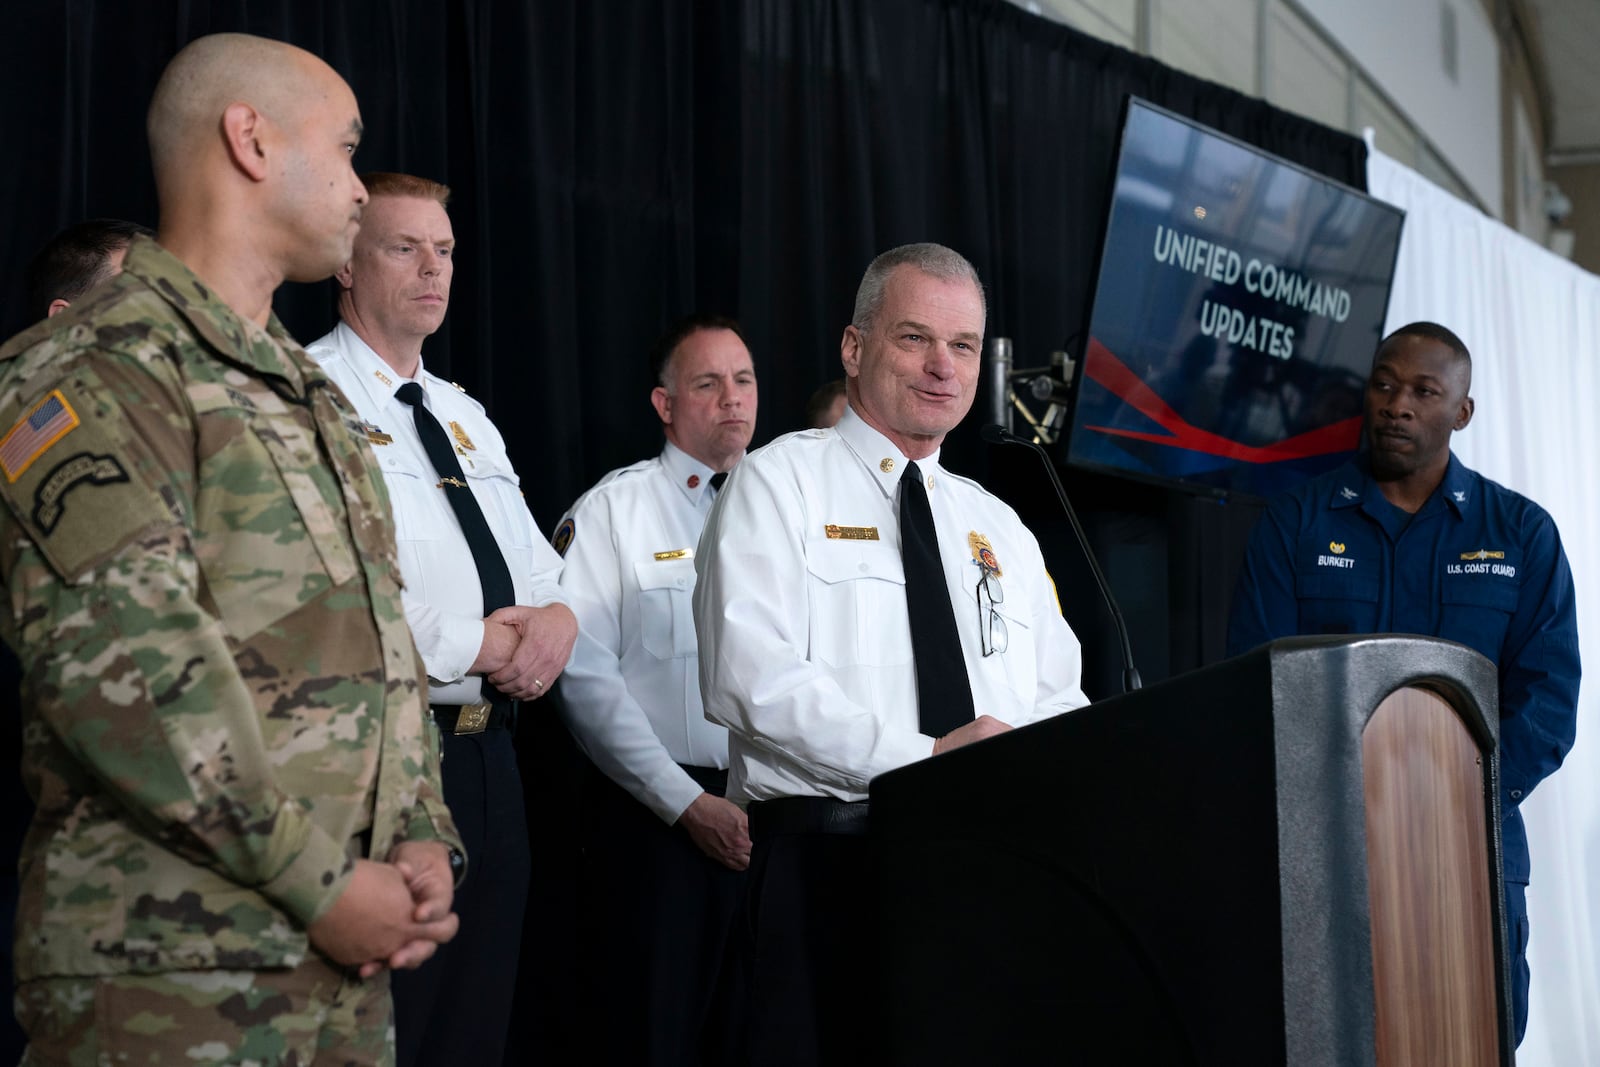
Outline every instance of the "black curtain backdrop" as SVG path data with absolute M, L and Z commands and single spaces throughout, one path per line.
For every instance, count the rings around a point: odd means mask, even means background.
M 324 56 L 354 87 L 367 128 L 357 167 L 415 172 L 449 182 L 459 250 L 450 318 L 424 351 L 428 367 L 458 381 L 486 405 L 507 438 L 531 508 L 544 530 L 603 472 L 657 451 L 661 434 L 647 401 L 646 348 L 667 322 L 694 307 L 737 315 L 747 328 L 762 389 L 756 444 L 802 425 L 805 398 L 839 372 L 838 343 L 862 269 L 876 252 L 910 240 L 941 240 L 970 256 L 988 285 L 989 333 L 1014 338 L 1019 365 L 1035 364 L 1084 330 L 1108 198 L 1123 98 L 1133 93 L 1362 189 L 1366 154 L 1360 141 L 993 0 L 353 0 L 63 1 L 12 6 L 0 45 L 6 166 L 0 169 L 0 194 L 12 206 L 0 266 L 1 311 L 8 335 L 31 318 L 19 303 L 24 262 L 60 226 L 97 214 L 157 223 L 142 116 L 159 71 L 185 41 L 229 29 L 288 40 Z M 1147 683 L 1219 657 L 1230 586 L 1254 510 L 1072 471 L 1067 479 L 1133 626 L 1135 653 Z M 530 803 L 555 875 L 534 894 L 520 1053 L 557 1055 L 581 1048 L 569 987 L 571 886 L 562 880 L 573 777 L 564 736 L 544 715 L 523 727 L 530 758 Z M 976 414 L 947 441 L 946 463 L 983 480 L 1015 505 L 1039 535 L 1085 653 L 1085 686 L 1093 697 L 1114 692 L 1120 672 L 1107 622 L 1035 458 L 979 443 Z M 296 337 L 313 341 L 334 323 L 330 288 L 285 286 L 276 306 Z

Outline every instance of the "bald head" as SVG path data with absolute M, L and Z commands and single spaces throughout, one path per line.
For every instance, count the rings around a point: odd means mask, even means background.
M 246 103 L 279 123 L 292 119 L 299 82 L 309 68 L 321 67 L 332 74 L 323 62 L 302 49 L 280 42 L 238 33 L 222 33 L 199 38 L 184 47 L 167 66 L 155 90 L 147 115 L 147 129 L 153 162 L 158 178 L 203 140 L 215 139 L 223 112 L 231 103 Z
M 195 39 L 172 59 L 156 87 L 146 120 L 161 211 L 160 242 L 215 287 L 229 285 L 222 272 L 234 274 L 253 308 L 283 280 L 312 281 L 327 277 L 347 260 L 367 193 L 354 173 L 352 158 L 361 133 L 359 110 L 348 84 L 320 58 L 290 44 L 242 34 L 224 33 Z

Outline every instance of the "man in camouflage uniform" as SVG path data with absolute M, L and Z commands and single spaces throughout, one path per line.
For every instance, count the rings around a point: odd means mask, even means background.
M 436 743 L 426 729 L 421 668 L 402 613 L 388 504 L 381 477 L 346 402 L 271 316 L 271 295 L 281 281 L 325 278 L 348 258 L 366 193 L 350 166 L 360 119 L 350 88 L 320 60 L 293 47 L 240 35 L 217 35 L 189 44 L 166 69 L 152 102 L 148 123 L 162 217 L 158 241 L 134 240 L 119 278 L 0 349 L 0 629 L 24 661 L 24 779 L 38 806 L 23 850 L 17 950 L 18 1006 L 33 1063 L 158 1062 L 389 1063 L 394 1055 L 386 967 L 416 966 L 453 934 L 451 853 L 460 843 L 440 794 Z

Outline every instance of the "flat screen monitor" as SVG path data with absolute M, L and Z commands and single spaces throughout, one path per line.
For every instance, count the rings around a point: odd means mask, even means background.
M 1209 494 L 1264 499 L 1342 463 L 1358 446 L 1366 375 L 1383 328 L 1403 220 L 1400 209 L 1136 98 L 1129 99 L 1085 351 L 1078 363 L 1066 457 L 1068 463 Z

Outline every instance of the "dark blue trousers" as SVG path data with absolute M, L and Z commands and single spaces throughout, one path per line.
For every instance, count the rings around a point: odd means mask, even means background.
M 612 1067 L 723 1067 L 741 1063 L 743 982 L 733 941 L 737 913 L 742 905 L 744 876 L 703 855 L 681 827 L 670 826 L 595 769 L 585 781 L 579 922 L 584 956 L 580 964 L 585 1017 L 591 1034 L 590 1063 Z
M 1526 901 L 1526 885 L 1508 880 L 1504 882 L 1505 896 L 1505 913 L 1510 955 L 1509 970 L 1515 1022 L 1515 1044 L 1521 1045 L 1527 1026 L 1530 973 L 1526 957 L 1529 935 L 1529 925 Z
M 492 729 L 479 734 L 443 736 L 443 774 L 445 798 L 464 841 L 469 864 L 466 879 L 456 891 L 453 906 L 461 921 L 458 934 L 418 970 L 396 972 L 393 983 L 399 1067 L 469 1064 L 496 1067 L 502 1062 L 517 972 L 530 872 L 529 844 L 521 781 L 510 730 Z

